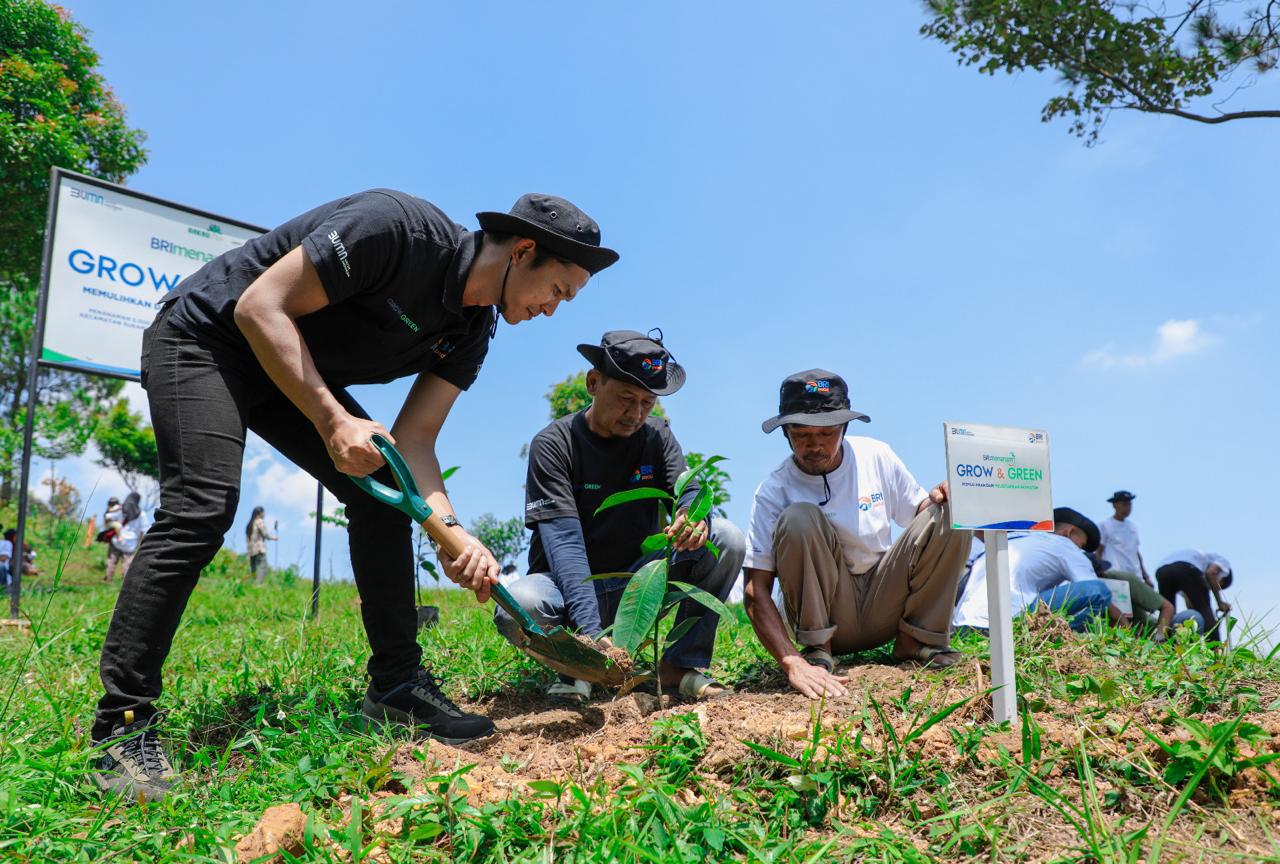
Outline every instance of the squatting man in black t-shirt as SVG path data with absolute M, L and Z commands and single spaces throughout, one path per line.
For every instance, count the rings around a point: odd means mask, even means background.
M 508 586 L 513 596 L 540 626 L 570 625 L 596 639 L 613 622 L 627 579 L 589 580 L 592 574 L 635 571 L 661 553 L 640 557 L 643 539 L 663 529 L 658 502 L 651 499 L 635 501 L 594 513 L 609 494 L 649 486 L 674 494 L 674 484 L 687 463 L 666 419 L 650 415 L 657 397 L 672 395 L 685 383 L 685 372 L 663 345 L 660 330 L 647 335 L 626 330 L 605 332 L 600 345 L 579 344 L 578 349 L 592 364 L 585 383 L 593 401 L 588 409 L 557 419 L 536 435 L 530 445 L 526 491 L 526 525 L 534 531 L 527 574 Z M 744 560 L 744 536 L 731 522 L 715 516 L 697 524 L 686 521 L 687 511 L 699 488 L 691 482 L 676 505 L 676 515 L 664 532 L 674 540 L 671 579 L 694 584 L 723 601 L 728 595 Z M 710 666 L 719 616 L 688 600 L 678 610 L 676 623 L 700 615 L 698 622 L 666 652 L 658 670 L 661 687 L 692 699 L 712 698 L 728 691 L 700 670 Z M 590 696 L 590 683 L 562 676 L 548 691 L 551 697 L 580 702 Z M 494 613 L 497 627 L 513 644 L 519 640 L 519 624 L 500 608 Z M 721 551 L 718 560 L 707 547 L 708 539 Z
M 125 577 L 102 652 L 101 675 L 106 691 L 99 703 L 92 736 L 104 749 L 94 778 L 101 788 L 153 800 L 164 796 L 177 778 L 158 741 L 155 702 L 161 694 L 161 669 L 198 575 L 220 546 L 237 508 L 246 426 L 318 480 L 346 506 L 352 565 L 371 651 L 365 716 L 420 728 L 434 738 L 454 744 L 491 733 L 495 726 L 485 717 L 462 712 L 445 697 L 436 678 L 423 668 L 417 640 L 410 519 L 362 492 L 347 475 L 372 475 L 387 485 L 394 483 L 370 437 L 377 432 L 396 442 L 428 503 L 466 543 L 461 557 L 441 561 L 449 578 L 486 600 L 500 568 L 490 552 L 458 524 L 442 482 L 434 443 L 456 397 L 476 379 L 501 315 L 511 325 L 553 312 L 619 256 L 601 245 L 598 225 L 567 200 L 527 194 L 507 213 L 477 213 L 482 231 L 469 232 L 425 200 L 392 190 L 373 190 L 324 204 L 211 261 L 165 296 L 155 322 L 144 332 L 141 369 L 157 440 L 162 504 Z M 390 433 L 367 415 L 344 388 L 380 382 L 417 375 Z

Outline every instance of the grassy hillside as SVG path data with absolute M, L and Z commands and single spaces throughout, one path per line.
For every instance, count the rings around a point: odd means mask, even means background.
M 263 849 L 250 834 L 268 807 L 293 801 L 302 817 L 289 861 L 703 861 L 729 858 L 777 861 L 1280 861 L 1280 796 L 1271 754 L 1280 752 L 1280 665 L 1245 648 L 1223 657 L 1184 632 L 1168 646 L 1155 646 L 1107 629 L 1077 637 L 1051 615 L 1018 622 L 1019 684 L 1026 711 L 1019 731 L 988 724 L 985 640 L 971 635 L 960 642 L 974 661 L 945 672 L 921 672 L 884 665 L 882 653 L 845 658 L 853 686 L 848 696 L 816 707 L 787 691 L 740 614 L 720 630 L 715 671 L 739 691 L 729 699 L 657 712 L 643 695 L 566 710 L 540 700 L 547 674 L 503 643 L 490 624 L 491 611 L 456 591 L 436 592 L 443 623 L 420 637 L 429 659 L 455 697 L 496 717 L 501 734 L 463 750 L 362 731 L 357 721 L 367 654 L 352 585 L 325 584 L 319 621 L 306 621 L 310 586 L 278 576 L 264 587 L 244 583 L 241 559 L 224 553 L 196 590 L 165 671 L 167 726 L 176 762 L 190 780 L 162 805 L 130 806 L 98 798 L 86 776 L 89 719 L 99 692 L 97 657 L 117 588 L 100 581 L 102 547 L 70 544 L 62 576 L 36 580 L 24 605 L 30 631 L 0 631 L 0 861 L 237 861 Z

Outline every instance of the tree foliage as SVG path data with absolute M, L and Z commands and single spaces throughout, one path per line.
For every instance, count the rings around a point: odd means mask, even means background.
M 0 251 L 0 378 L 0 500 L 11 497 L 14 464 L 21 448 L 21 429 L 25 420 L 26 376 L 35 312 L 51 167 L 56 165 L 120 182 L 144 164 L 143 133 L 126 125 L 124 111 L 97 70 L 99 59 L 88 43 L 86 30 L 61 9 L 36 0 L 0 0 Z M 46 369 L 39 384 L 37 421 L 38 451 L 52 459 L 84 451 L 100 412 L 121 389 L 121 382 Z
M 550 407 L 550 419 L 554 420 L 583 410 L 590 406 L 592 398 L 587 389 L 586 382 L 586 370 L 581 370 L 552 385 L 546 396 Z M 655 400 L 652 416 L 666 417 L 667 415 L 659 400 Z
M 1183 0 L 1179 3 L 1150 5 L 1116 0 L 924 0 L 929 19 L 920 32 L 949 46 L 962 65 L 976 65 L 984 73 L 1056 70 L 1064 92 L 1050 98 L 1042 109 L 1042 120 L 1069 119 L 1071 132 L 1093 145 L 1110 112 L 1119 109 L 1171 115 L 1209 124 L 1241 119 L 1280 116 L 1280 109 L 1223 111 L 1218 107 L 1236 93 L 1198 108 L 1218 88 L 1238 79 L 1237 91 L 1249 85 L 1250 79 L 1273 70 L 1280 59 L 1280 3 L 1245 0 Z
M 494 556 L 500 565 L 504 567 L 517 561 L 523 551 L 527 548 L 529 537 L 525 530 L 523 519 L 518 516 L 505 520 L 499 520 L 494 514 L 486 512 L 473 521 L 469 530 Z
M 154 431 L 150 425 L 144 423 L 140 415 L 130 411 L 126 400 L 118 400 L 99 422 L 94 433 L 94 439 L 100 454 L 98 464 L 116 471 L 131 491 L 135 491 L 149 500 L 153 497 L 159 481 L 159 465 Z

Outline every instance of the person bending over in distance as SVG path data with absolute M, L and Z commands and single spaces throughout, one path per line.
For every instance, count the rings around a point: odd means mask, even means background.
M 141 374 L 158 443 L 161 507 L 127 572 L 106 637 L 100 667 L 104 689 L 91 735 L 101 756 L 93 778 L 102 789 L 121 792 L 130 800 L 163 798 L 177 778 L 157 736 L 161 670 L 200 572 L 218 550 L 236 512 L 247 427 L 317 479 L 345 505 L 352 563 L 370 655 L 363 714 L 375 722 L 407 725 L 440 740 L 458 743 L 494 732 L 489 718 L 458 710 L 422 663 L 414 601 L 414 564 L 409 518 L 362 492 L 349 478 L 370 475 L 388 486 L 395 482 L 371 436 L 386 435 L 403 454 L 426 500 L 465 548 L 458 559 L 441 558 L 446 575 L 485 601 L 499 571 L 491 552 L 459 525 L 442 482 L 435 443 L 457 397 L 476 380 L 501 316 L 511 325 L 550 314 L 581 291 L 591 275 L 616 261 L 617 254 L 601 245 L 597 224 L 568 201 L 545 195 L 523 195 L 509 213 L 478 213 L 481 231 L 470 233 L 424 199 L 381 188 L 323 204 L 207 263 L 163 298 L 156 319 L 143 335 Z M 379 383 L 416 375 L 392 430 L 370 419 L 346 388 L 350 385 Z
M 758 638 L 783 668 L 792 687 L 812 699 L 845 693 L 846 677 L 834 675 L 834 654 L 875 648 L 892 641 L 894 660 L 943 667 L 960 660 L 949 644 L 950 620 L 958 583 L 972 539 L 972 532 L 951 529 L 946 482 L 926 492 L 887 444 L 869 437 L 846 436 L 849 421 L 869 422 L 867 415 L 851 410 L 846 381 L 831 371 L 813 369 L 787 377 L 781 385 L 778 415 L 762 423 L 765 434 L 782 426 L 791 454 L 758 486 L 753 500 L 746 552 L 744 596 L 747 612 Z M 781 582 L 787 624 L 770 596 L 775 579 Z M 891 521 L 906 529 L 896 542 L 891 542 Z M 803 648 L 796 651 L 788 627 Z
M 530 446 L 526 492 L 526 525 L 534 531 L 527 573 L 510 585 L 511 593 L 536 622 L 544 626 L 568 624 L 596 639 L 613 623 L 627 580 L 623 578 L 591 580 L 592 574 L 634 572 L 662 553 L 646 555 L 640 549 L 645 538 L 663 529 L 676 545 L 669 579 L 693 584 L 724 601 L 742 565 L 744 539 L 731 522 L 714 516 L 693 524 L 685 516 L 700 487 L 692 481 L 679 499 L 672 524 L 662 528 L 658 502 L 651 499 L 628 502 L 597 514 L 596 509 L 613 493 L 651 486 L 673 495 L 677 478 L 688 466 L 667 419 L 651 415 L 657 396 L 673 395 L 685 382 L 686 374 L 662 343 L 661 333 L 621 330 L 604 333 L 600 345 L 582 344 L 577 348 L 592 364 L 585 382 L 593 403 L 584 410 L 555 420 L 535 436 Z M 702 671 L 711 665 L 718 615 L 687 599 L 678 611 L 674 627 L 693 616 L 698 622 L 664 653 L 659 670 L 660 687 L 691 699 L 712 698 L 727 690 Z M 589 699 L 590 683 L 562 676 L 547 691 L 550 697 L 579 702 Z M 514 645 L 520 638 L 519 624 L 502 609 L 495 610 L 495 624 Z M 709 540 L 721 550 L 718 560 L 706 546 Z
M 1169 601 L 1175 603 L 1178 593 L 1183 594 L 1188 608 L 1199 614 L 1202 620 L 1201 631 L 1211 643 L 1222 640 L 1218 623 L 1233 607 L 1223 599 L 1222 592 L 1233 583 L 1234 574 L 1230 562 L 1220 554 L 1193 549 L 1183 549 L 1166 556 L 1157 567 L 1156 576 L 1158 590 Z M 1216 616 L 1210 605 L 1211 592 L 1219 610 Z

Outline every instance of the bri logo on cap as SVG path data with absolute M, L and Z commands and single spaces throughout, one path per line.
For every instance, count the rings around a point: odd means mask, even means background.
M 660 373 L 664 367 L 664 362 L 662 358 L 645 358 L 641 364 L 641 368 L 647 373 L 652 375 Z
M 831 386 L 829 380 L 824 379 L 806 382 L 805 386 L 806 392 L 827 395 L 831 393 Z

